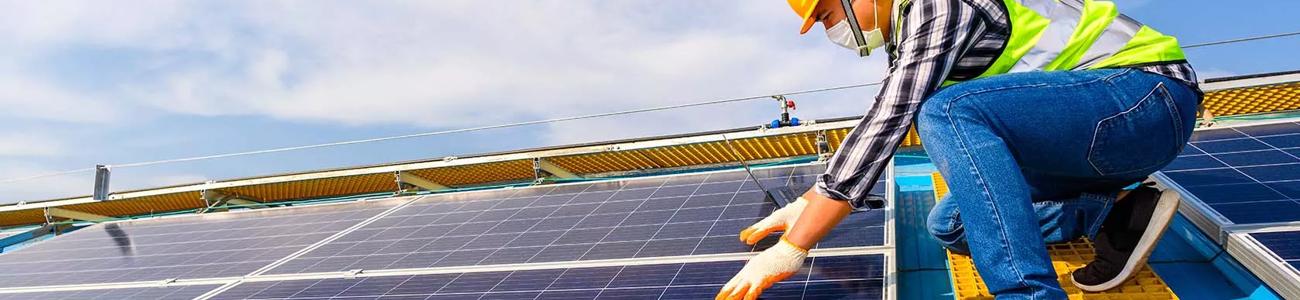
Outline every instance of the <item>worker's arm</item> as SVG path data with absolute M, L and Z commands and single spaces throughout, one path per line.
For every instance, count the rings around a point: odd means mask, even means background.
M 891 64 L 889 76 L 884 80 L 879 94 L 862 119 L 845 137 L 840 147 L 829 161 L 827 171 L 817 178 L 815 189 L 817 193 L 828 198 L 845 201 L 867 197 L 912 124 L 925 98 L 941 87 L 957 60 L 971 42 L 974 26 L 982 19 L 975 16 L 976 9 L 964 1 L 950 0 L 912 1 L 911 7 L 901 12 L 907 15 L 900 27 L 901 40 L 897 43 L 896 58 Z
M 810 190 L 802 196 L 807 202 L 807 206 L 803 211 L 796 223 L 800 225 L 785 233 L 783 237 L 794 245 L 804 249 L 810 249 L 814 246 L 832 229 L 841 222 L 843 218 L 853 210 L 847 201 L 838 201 L 820 195 Z
M 936 1 L 914 1 L 901 28 L 896 60 L 891 65 L 890 74 L 884 82 L 881 91 L 861 122 L 851 131 L 829 163 L 827 172 L 820 176 L 812 196 L 807 193 L 796 210 L 790 210 L 795 204 L 774 212 L 781 220 L 767 224 L 779 223 L 786 232 L 780 242 L 749 260 L 741 271 L 718 293 L 717 299 L 755 299 L 768 287 L 794 274 L 801 268 L 810 248 L 843 219 L 850 211 L 848 200 L 866 197 L 909 128 L 925 97 L 939 88 L 961 51 L 968 44 L 975 19 L 974 8 L 962 1 L 940 0 Z M 773 230 L 746 230 L 751 232 L 741 240 L 757 240 Z

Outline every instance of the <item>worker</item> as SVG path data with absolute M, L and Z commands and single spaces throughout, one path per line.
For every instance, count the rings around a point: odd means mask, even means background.
M 1090 236 L 1096 249 L 1096 259 L 1070 275 L 1074 285 L 1089 292 L 1116 288 L 1140 268 L 1177 208 L 1176 197 L 1161 197 L 1160 191 L 1144 186 L 1122 192 L 1172 161 L 1190 138 L 1202 93 L 1176 39 L 1118 13 L 1115 4 L 1103 0 L 786 0 L 803 21 L 802 34 L 815 23 L 822 23 L 831 41 L 862 56 L 887 52 L 890 72 L 860 123 L 848 134 L 813 187 L 798 200 L 741 232 L 740 238 L 751 245 L 774 231 L 783 231 L 780 241 L 755 256 L 718 292 L 718 299 L 755 299 L 765 289 L 797 272 L 816 243 L 851 211 L 851 200 L 867 196 L 915 119 L 923 145 L 949 186 L 949 193 L 930 213 L 928 229 L 943 245 L 956 252 L 970 254 L 985 285 L 998 299 L 1066 299 L 1046 249 L 1046 244 Z

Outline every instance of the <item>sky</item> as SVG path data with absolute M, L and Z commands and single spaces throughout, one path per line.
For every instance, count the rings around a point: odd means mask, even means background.
M 864 59 L 827 41 L 820 28 L 800 37 L 797 20 L 784 1 L 706 1 L 596 0 L 518 1 L 18 1 L 0 0 L 0 180 L 71 169 L 417 133 L 872 82 L 883 79 L 886 63 L 881 56 Z M 113 191 L 242 177 L 627 138 L 756 126 L 777 116 L 776 102 L 767 100 L 341 147 L 113 170 Z M 1300 11 L 1300 2 L 1275 0 L 1230 7 L 1220 0 L 1115 0 L 1121 11 L 1187 44 L 1300 30 L 1292 12 Z M 1188 58 L 1203 78 L 1300 69 L 1300 61 L 1291 56 L 1300 48 L 1300 37 L 1187 50 Z M 92 190 L 92 173 L 84 173 L 0 183 L 0 203 L 86 195 Z M 795 116 L 811 119 L 861 115 L 877 90 L 865 88 L 791 97 L 799 103 Z

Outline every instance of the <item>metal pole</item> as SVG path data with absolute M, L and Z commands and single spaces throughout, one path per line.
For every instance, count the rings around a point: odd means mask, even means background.
M 94 187 L 93 199 L 99 201 L 103 201 L 108 199 L 110 178 L 111 173 L 109 167 L 105 165 L 96 165 L 96 171 Z

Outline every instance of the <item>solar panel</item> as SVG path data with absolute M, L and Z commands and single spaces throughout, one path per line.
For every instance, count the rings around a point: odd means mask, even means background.
M 0 300 L 29 300 L 33 299 L 52 300 L 66 299 L 71 300 L 96 299 L 192 299 L 205 293 L 217 287 L 216 285 L 194 285 L 190 286 L 174 286 L 131 288 L 84 290 L 49 292 L 20 293 L 0 294 Z
M 1232 223 L 1237 224 L 1249 224 L 1300 221 L 1300 123 L 1288 122 L 1282 123 L 1195 131 L 1189 145 L 1185 147 L 1177 159 L 1162 171 L 1168 178 Z
M 720 289 L 743 265 L 743 261 L 718 262 L 654 264 L 644 265 L 526 270 L 492 272 L 410 275 L 354 278 L 317 279 L 286 281 L 246 282 L 217 295 L 211 299 L 315 299 L 338 298 L 429 299 L 598 299 L 634 298 L 641 299 L 711 299 Z M 807 260 L 802 270 L 790 278 L 775 285 L 763 293 L 764 299 L 882 299 L 886 264 L 884 254 L 818 257 Z
M 306 273 L 368 269 L 420 268 L 671 256 L 747 252 L 755 249 L 736 240 L 738 232 L 770 213 L 775 208 L 764 200 L 764 195 L 743 171 L 724 171 L 703 174 L 681 175 L 610 182 L 584 183 L 471 193 L 461 193 L 427 197 L 271 270 L 268 274 Z M 818 246 L 823 248 L 880 245 L 884 243 L 884 210 L 852 214 Z M 766 186 L 786 185 L 796 190 L 808 189 L 824 168 L 823 164 L 755 170 L 755 176 Z M 886 184 L 877 183 L 877 193 L 883 193 Z
M 0 287 L 10 287 L 140 281 L 185 278 L 243 276 L 392 207 L 404 201 L 374 201 L 376 202 L 342 204 L 286 209 L 275 209 L 196 215 L 98 224 L 13 252 L 0 254 Z
M 1286 232 L 1271 232 L 1251 233 L 1250 235 L 1270 251 L 1297 270 L 1300 270 L 1300 232 L 1296 231 L 1288 231 Z

